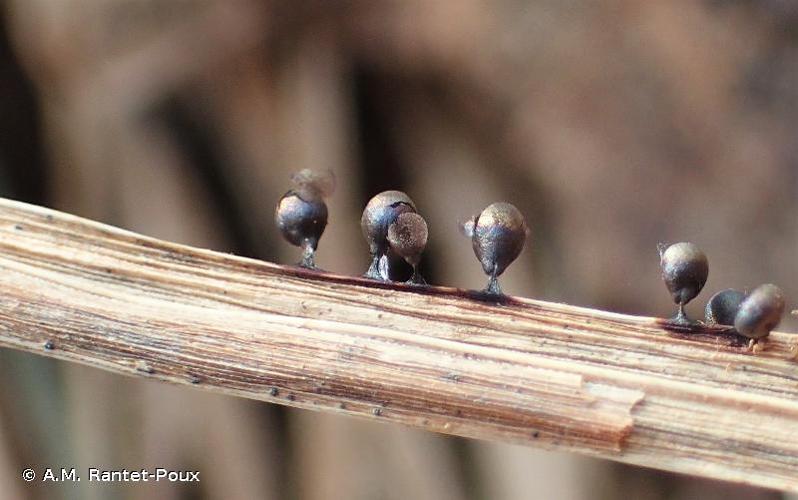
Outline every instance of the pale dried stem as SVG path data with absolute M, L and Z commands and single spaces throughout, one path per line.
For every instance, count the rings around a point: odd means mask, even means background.
M 0 345 L 90 365 L 110 371 L 308 409 L 366 417 L 456 435 L 578 452 L 628 463 L 798 492 L 798 370 L 794 340 L 789 334 L 773 333 L 764 351 L 755 354 L 726 330 L 675 325 L 660 319 L 629 316 L 514 297 L 497 304 L 495 296 L 449 288 L 399 285 L 287 267 L 160 241 L 54 211 L 0 199 Z

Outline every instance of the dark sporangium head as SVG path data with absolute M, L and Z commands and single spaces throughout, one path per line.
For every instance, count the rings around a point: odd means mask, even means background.
M 725 289 L 713 295 L 708 302 L 705 308 L 705 322 L 710 325 L 715 324 L 720 325 L 733 326 L 737 312 L 746 296 L 744 292 L 733 289 Z
M 389 247 L 387 238 L 389 226 L 403 213 L 416 212 L 415 205 L 406 193 L 399 191 L 391 190 L 379 193 L 369 200 L 363 212 L 361 219 L 361 226 L 363 234 L 369 246 L 369 250 L 372 257 L 372 262 L 365 276 L 376 279 L 388 280 L 387 265 L 387 254 Z
M 666 247 L 661 244 L 659 248 L 660 252 L 662 278 L 671 294 L 673 300 L 679 307 L 675 319 L 680 322 L 689 322 L 684 313 L 684 306 L 698 295 L 706 282 L 708 275 L 708 260 L 705 254 L 693 243 L 685 242 L 679 242 Z
M 785 311 L 785 300 L 782 290 L 774 284 L 765 284 L 754 289 L 742 303 L 735 317 L 734 323 L 735 329 L 739 334 L 752 339 L 760 339 L 768 336 L 770 332 L 778 326 Z
M 328 219 L 328 210 L 324 198 L 332 194 L 335 184 L 333 173 L 329 171 L 323 172 L 317 172 L 306 169 L 292 175 L 292 180 L 295 185 L 294 189 L 290 190 L 279 200 L 275 212 L 275 221 L 285 239 L 290 243 L 303 249 L 303 258 L 299 265 L 309 268 L 315 268 L 315 253 L 320 239 L 327 225 Z
M 473 250 L 481 264 L 484 272 L 491 278 L 485 291 L 489 293 L 500 294 L 501 290 L 497 279 L 520 254 L 524 246 L 529 230 L 523 215 L 514 205 L 504 202 L 497 202 L 488 206 L 478 215 L 463 225 L 463 232 L 471 238 Z
M 425 281 L 418 271 L 418 265 L 428 240 L 428 228 L 425 219 L 415 212 L 406 212 L 400 214 L 388 229 L 387 238 L 391 251 L 405 259 L 413 268 L 413 274 L 409 281 L 413 284 L 425 284 Z

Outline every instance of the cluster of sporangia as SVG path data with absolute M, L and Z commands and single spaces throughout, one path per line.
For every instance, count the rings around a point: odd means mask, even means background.
M 367 204 L 361 217 L 361 227 L 373 259 L 364 277 L 384 281 L 391 280 L 393 263 L 402 258 L 414 271 L 407 283 L 418 285 L 427 284 L 417 269 L 428 238 L 427 224 L 408 195 L 400 191 L 385 191 L 373 197 Z M 314 255 L 328 219 L 328 211 L 324 199 L 332 194 L 335 184 L 333 173 L 303 170 L 291 176 L 295 187 L 281 198 L 276 209 L 276 223 L 287 241 L 303 250 L 300 266 L 315 269 Z M 471 240 L 474 252 L 489 280 L 485 293 L 500 295 L 501 289 L 497 279 L 522 251 L 529 232 L 525 219 L 516 207 L 508 203 L 499 202 L 492 204 L 462 225 L 462 231 Z M 733 326 L 738 333 L 755 341 L 767 336 L 778 324 L 784 311 L 783 294 L 778 287 L 768 284 L 757 288 L 749 294 L 730 289 L 715 294 L 706 306 L 706 323 Z M 692 324 L 684 312 L 684 306 L 699 294 L 708 276 L 708 261 L 703 252 L 691 243 L 678 243 L 668 247 L 660 246 L 662 276 L 679 310 L 673 321 L 684 324 Z
M 765 284 L 755 288 L 750 294 L 734 289 L 725 289 L 712 296 L 705 307 L 705 323 L 712 325 L 723 325 L 732 326 L 737 333 L 749 339 L 752 347 L 761 339 L 765 338 L 779 324 L 785 308 L 785 300 L 780 288 L 772 284 Z M 708 258 L 695 244 L 683 242 L 668 246 L 660 245 L 662 277 L 678 308 L 674 321 L 684 324 L 694 324 L 685 315 L 684 306 L 699 294 L 708 277 Z

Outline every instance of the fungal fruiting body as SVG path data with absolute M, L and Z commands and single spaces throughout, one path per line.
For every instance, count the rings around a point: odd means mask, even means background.
M 706 256 L 696 245 L 686 242 L 679 242 L 665 248 L 663 244 L 659 246 L 661 260 L 662 278 L 671 294 L 674 301 L 678 306 L 678 311 L 673 320 L 679 323 L 691 324 L 684 311 L 684 306 L 698 295 L 706 282 L 708 275 L 708 261 Z
M 738 311 L 743 301 L 746 297 L 745 293 L 741 291 L 733 289 L 725 289 L 712 296 L 705 307 L 705 320 L 707 324 L 733 326 Z
M 292 181 L 295 187 L 287 192 L 278 202 L 275 213 L 275 221 L 285 239 L 291 244 L 302 248 L 303 252 L 299 265 L 306 268 L 315 269 L 315 253 L 320 239 L 326 227 L 328 219 L 328 210 L 324 199 L 332 194 L 335 184 L 335 179 L 332 171 L 318 172 L 306 169 L 292 175 Z
M 388 228 L 387 239 L 391 251 L 405 259 L 406 262 L 412 266 L 413 274 L 407 283 L 420 285 L 427 284 L 417 269 L 423 252 L 426 246 L 428 238 L 428 228 L 424 218 L 414 212 L 405 212 L 400 214 Z
M 402 213 L 416 213 L 416 207 L 408 195 L 400 191 L 391 190 L 377 194 L 367 203 L 361 218 L 361 227 L 365 238 L 368 244 L 372 260 L 370 266 L 364 275 L 365 277 L 384 281 L 390 280 L 390 267 L 388 234 L 389 228 Z
M 772 330 L 777 327 L 780 322 L 785 309 L 785 302 L 783 293 L 779 287 L 771 284 L 765 284 L 754 289 L 742 302 L 734 320 L 734 327 L 739 334 L 751 339 L 753 345 L 757 340 L 767 337 Z
M 472 219 L 463 224 L 462 228 L 465 235 L 471 238 L 474 252 L 481 264 L 484 272 L 489 276 L 489 282 L 484 292 L 501 296 L 502 292 L 497 279 L 513 261 L 518 257 L 522 250 L 529 232 L 525 219 L 519 210 L 511 204 L 504 202 L 498 202 L 490 205 Z

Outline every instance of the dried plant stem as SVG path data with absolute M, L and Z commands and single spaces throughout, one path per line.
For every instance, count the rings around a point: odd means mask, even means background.
M 450 434 L 572 451 L 640 465 L 798 492 L 798 368 L 792 336 L 774 332 L 765 351 L 754 354 L 721 328 L 691 329 L 657 319 L 628 316 L 519 298 L 496 304 L 478 293 L 447 288 L 394 285 L 266 263 L 160 241 L 54 211 L 0 199 L 0 344 L 125 374 L 190 385 L 212 391 L 310 409 L 372 418 Z

